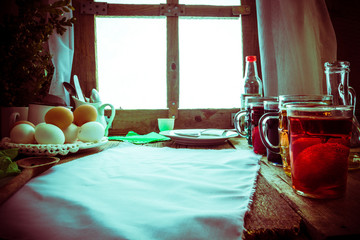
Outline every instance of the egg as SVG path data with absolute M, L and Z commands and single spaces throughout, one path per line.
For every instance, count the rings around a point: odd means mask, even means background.
M 85 105 L 81 105 L 75 109 L 73 113 L 74 117 L 74 121 L 73 121 L 77 126 L 81 126 L 87 122 L 96 121 L 97 117 L 97 110 L 94 106 L 87 104 L 83 104 Z
M 69 127 L 64 130 L 63 131 L 63 132 L 65 136 L 65 143 L 73 143 L 77 140 L 78 136 L 79 127 L 72 123 Z
M 102 124 L 98 122 L 92 121 L 93 122 L 88 122 L 84 124 L 79 128 L 78 137 L 79 140 L 85 142 L 95 142 L 99 141 L 104 137 L 105 131 L 105 130 Z
M 34 143 L 35 141 L 35 130 L 33 126 L 29 124 L 25 123 L 19 123 L 12 128 L 10 132 L 10 136 L 11 142 L 15 143 L 30 144 Z
M 57 107 L 51 108 L 45 115 L 44 119 L 47 124 L 52 124 L 58 127 L 63 130 L 70 126 L 74 119 L 73 112 L 69 109 L 65 107 L 59 106 Z
M 62 130 L 58 127 L 52 124 L 43 123 L 39 123 L 35 128 L 35 138 L 38 144 L 64 144 L 65 140 L 65 136 Z
M 28 124 L 32 126 L 34 129 L 35 127 L 35 126 L 32 122 L 24 120 L 20 120 L 20 121 L 15 122 L 12 127 L 14 127 L 19 124 Z

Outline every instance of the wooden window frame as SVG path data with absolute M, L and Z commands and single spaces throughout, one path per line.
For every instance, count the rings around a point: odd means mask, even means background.
M 117 109 L 115 118 L 109 133 L 111 135 L 122 135 L 131 130 L 141 134 L 157 131 L 157 118 L 172 117 L 176 117 L 175 128 L 179 129 L 194 128 L 219 128 L 224 129 L 233 128 L 232 121 L 232 115 L 240 110 L 239 108 L 225 109 L 178 109 L 179 97 L 179 88 L 178 19 L 177 15 L 171 14 L 174 16 L 167 16 L 167 101 L 168 109 L 149 109 L 143 110 L 139 109 L 129 110 Z M 74 26 L 75 47 L 72 73 L 78 75 L 85 93 L 88 97 L 93 88 L 98 89 L 96 63 L 95 14 L 90 14 L 82 13 L 81 8 L 83 4 L 87 4 L 90 0 L 73 0 L 73 4 L 75 8 L 74 15 L 77 20 Z M 242 17 L 243 56 L 252 55 L 259 55 L 255 0 L 239 0 L 240 6 L 212 6 L 186 5 L 186 10 L 181 15 L 185 16 L 208 17 Z M 107 4 L 107 16 L 160 16 L 160 5 Z M 168 5 L 178 5 L 178 0 L 167 0 Z M 260 61 L 258 61 L 260 71 Z M 107 116 L 110 112 L 106 111 Z

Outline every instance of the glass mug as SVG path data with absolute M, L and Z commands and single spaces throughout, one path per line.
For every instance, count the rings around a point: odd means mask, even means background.
M 234 117 L 234 125 L 236 130 L 241 137 L 245 137 L 247 139 L 249 146 L 252 146 L 251 131 L 251 127 L 250 129 L 251 124 L 250 105 L 253 103 L 262 103 L 265 101 L 273 100 L 277 100 L 277 97 L 262 97 L 246 96 L 245 99 L 245 110 L 242 110 L 237 113 Z
M 264 115 L 260 118 L 259 123 L 259 129 L 260 137 L 263 143 L 266 148 L 266 153 L 268 162 L 273 165 L 278 166 L 282 166 L 282 160 L 279 148 L 271 147 L 270 149 L 269 145 L 276 146 L 279 144 L 279 134 L 278 130 L 279 122 L 279 117 L 268 119 L 270 114 L 266 113 L 274 113 L 274 116 L 278 116 L 278 109 L 279 101 L 264 101 Z M 269 142 L 267 145 L 266 138 Z
M 324 199 L 327 198 L 338 198 L 344 196 L 346 189 L 348 166 L 348 161 L 350 150 L 350 142 L 352 126 L 353 111 L 353 107 L 349 106 L 293 106 L 287 108 L 287 115 L 288 121 L 290 145 L 289 143 L 290 155 L 292 187 L 297 194 L 308 197 Z
M 249 133 L 250 131 L 249 137 L 251 141 L 253 147 L 253 151 L 257 154 L 266 155 L 266 148 L 262 142 L 260 136 L 259 130 L 259 126 L 258 124 L 260 119 L 264 113 L 264 107 L 263 103 L 259 102 L 261 103 L 251 103 L 250 106 L 250 120 Z
M 291 168 L 289 154 L 289 141 L 288 134 L 287 119 L 286 106 L 290 104 L 311 104 L 312 106 L 321 105 L 332 105 L 332 95 L 279 95 L 279 110 L 276 114 L 276 112 L 264 113 L 263 121 L 258 124 L 262 125 L 271 119 L 279 119 L 279 125 L 278 129 L 279 135 L 279 141 L 278 145 L 271 144 L 268 140 L 263 131 L 262 133 L 264 137 L 264 144 L 267 148 L 273 152 L 280 152 L 282 160 L 282 164 L 286 175 L 291 176 Z

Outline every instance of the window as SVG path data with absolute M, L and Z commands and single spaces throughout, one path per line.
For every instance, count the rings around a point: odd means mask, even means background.
M 217 19 L 219 18 L 205 19 L 179 18 L 179 44 L 180 74 L 179 109 L 214 108 L 240 108 L 240 104 L 239 100 L 242 89 L 242 75 L 241 31 L 241 27 L 239 19 Z
M 83 85 L 88 93 L 94 87 L 98 88 L 104 102 L 111 102 L 119 109 L 110 134 L 125 133 L 129 130 L 138 130 L 139 134 L 156 130 L 156 121 L 158 117 L 174 116 L 178 119 L 175 124 L 175 128 L 201 128 L 212 127 L 227 128 L 231 127 L 231 113 L 238 111 L 240 106 L 241 83 L 243 64 L 241 32 L 242 26 L 239 16 L 243 14 L 249 14 L 249 5 L 240 6 L 240 0 L 168 0 L 166 5 L 164 0 L 143 1 L 139 0 L 108 1 L 106 14 L 92 15 L 83 12 L 77 16 L 79 29 L 75 28 L 75 45 L 78 41 L 81 46 L 75 49 L 73 72 L 86 81 Z M 74 0 L 74 8 L 81 7 L 82 1 L 78 2 Z M 116 28 L 110 26 L 110 22 L 115 22 Z M 81 52 L 90 55 L 80 57 Z M 256 54 L 255 49 L 250 49 L 252 54 Z M 120 96 L 116 101 L 114 96 Z M 174 10 L 175 5 L 180 9 Z M 122 33 L 118 37 L 117 32 Z M 104 94 L 105 88 L 108 93 Z
M 117 18 L 112 18 L 96 17 L 97 63 L 99 91 L 102 95 L 103 101 L 113 104 L 115 108 L 130 109 L 167 109 L 166 90 L 166 18 L 131 18 L 127 17 Z

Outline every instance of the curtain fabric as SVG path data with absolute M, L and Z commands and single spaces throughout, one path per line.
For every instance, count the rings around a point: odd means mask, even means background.
M 336 60 L 336 55 L 337 47 L 335 34 L 326 5 L 325 0 L 288 0 L 284 1 L 280 0 L 256 0 L 259 41 L 261 64 L 262 76 L 265 96 L 274 96 L 286 94 L 326 94 L 326 84 L 323 63 Z
M 63 99 L 68 106 L 70 103 L 70 98 L 68 93 L 63 86 L 63 82 L 70 82 L 74 50 L 74 27 L 66 27 L 67 31 L 62 35 L 55 33 L 51 35 L 48 42 L 50 51 L 52 58 L 53 64 L 55 68 L 53 78 L 49 90 L 49 94 L 57 96 Z M 64 17 L 71 18 L 73 15 L 72 11 L 64 14 Z M 53 3 L 57 0 L 49 0 L 49 3 Z

